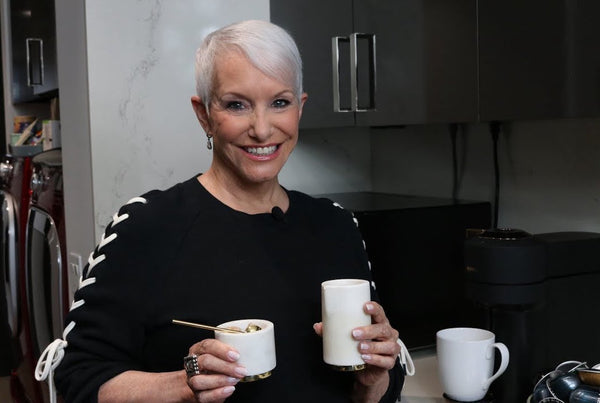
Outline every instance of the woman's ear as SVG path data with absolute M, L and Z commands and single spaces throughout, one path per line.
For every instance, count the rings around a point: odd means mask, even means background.
M 207 109 L 204 103 L 199 96 L 192 96 L 191 99 L 192 106 L 200 123 L 202 127 L 206 133 L 210 133 L 210 121 L 208 115 Z
M 303 107 L 308 98 L 308 97 L 307 93 L 303 93 L 300 98 L 299 111 L 299 118 L 301 118 L 303 109 Z

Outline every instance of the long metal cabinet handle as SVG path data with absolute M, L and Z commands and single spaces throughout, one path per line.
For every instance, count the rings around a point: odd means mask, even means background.
M 38 38 L 26 38 L 26 48 L 27 70 L 27 86 L 38 86 L 44 85 L 44 68 L 43 45 L 43 40 Z M 34 63 L 38 64 L 37 74 L 34 73 Z M 33 50 L 37 47 L 37 52 Z
M 351 100 L 352 110 L 356 112 L 366 112 L 375 110 L 376 86 L 376 43 L 374 34 L 357 33 L 353 33 L 350 37 L 351 69 Z M 368 106 L 361 108 L 359 104 L 358 83 L 358 38 L 364 38 L 369 40 L 369 60 L 371 65 L 369 67 L 369 102 Z
M 333 104 L 335 112 L 366 112 L 375 110 L 376 88 L 376 39 L 374 34 L 354 33 L 346 37 L 332 37 L 332 61 L 333 83 Z M 369 102 L 367 107 L 360 107 L 358 88 L 358 40 L 363 38 L 369 40 L 369 59 L 370 63 L 369 70 Z M 349 42 L 350 46 L 350 108 L 341 108 L 340 83 L 340 65 L 339 44 L 342 42 Z
M 348 37 L 332 37 L 332 61 L 333 83 L 333 106 L 334 112 L 351 112 L 354 110 L 351 108 L 341 108 L 340 101 L 340 70 L 339 49 L 339 45 L 342 41 L 346 42 L 350 41 Z

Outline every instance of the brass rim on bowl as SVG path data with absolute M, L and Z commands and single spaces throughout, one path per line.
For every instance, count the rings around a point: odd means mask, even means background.
M 263 379 L 268 378 L 272 373 L 272 371 L 267 371 L 267 372 L 260 374 L 243 377 L 240 381 L 241 382 L 252 382 Z
M 335 370 L 343 372 L 349 372 L 358 371 L 362 370 L 366 368 L 366 364 L 356 364 L 358 365 L 341 366 L 331 365 L 329 366 Z

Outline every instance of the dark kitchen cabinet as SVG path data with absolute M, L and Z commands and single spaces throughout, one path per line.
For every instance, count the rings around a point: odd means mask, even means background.
M 565 29 L 564 0 L 504 0 L 500 2 L 492 0 L 479 0 L 478 5 L 479 33 L 479 67 L 480 121 L 509 120 L 529 118 L 557 117 L 561 115 L 566 101 L 564 85 L 562 85 L 566 67 L 564 56 L 563 38 Z
M 367 126 L 380 126 L 459 121 L 474 121 L 477 117 L 477 29 L 476 0 L 392 0 L 361 0 L 309 1 L 271 0 L 271 21 L 282 26 L 292 34 L 299 46 L 304 61 L 304 87 L 309 96 L 302 119 L 302 127 L 325 127 L 354 125 Z M 357 111 L 334 112 L 336 69 L 339 76 L 340 109 L 352 109 L 352 73 L 356 72 Z M 352 43 L 355 38 L 357 67 L 353 64 L 350 56 Z M 339 56 L 339 66 L 334 61 L 336 52 Z M 374 35 L 374 46 L 369 42 Z
M 500 120 L 539 119 L 600 116 L 600 29 L 597 20 L 600 15 L 600 3 L 596 0 L 504 0 L 500 2 L 492 0 L 478 0 L 479 38 L 479 117 L 480 121 Z
M 11 37 L 12 49 L 12 99 L 13 103 L 36 101 L 56 96 L 58 86 L 56 52 L 56 38 L 54 4 L 54 0 L 10 0 Z
M 600 25 L 598 21 L 600 14 L 600 2 L 596 0 L 586 0 L 570 1 L 566 0 L 566 12 L 567 20 L 565 29 L 566 47 L 566 69 L 565 86 L 567 90 L 564 117 L 600 117 L 600 51 Z

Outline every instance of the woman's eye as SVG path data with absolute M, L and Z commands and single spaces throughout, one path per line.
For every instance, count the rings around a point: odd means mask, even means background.
M 291 104 L 291 103 L 289 100 L 285 99 L 276 99 L 273 103 L 272 105 L 277 108 L 283 108 Z
M 227 109 L 237 111 L 245 109 L 245 108 L 244 104 L 240 101 L 230 101 L 226 103 L 226 107 Z

